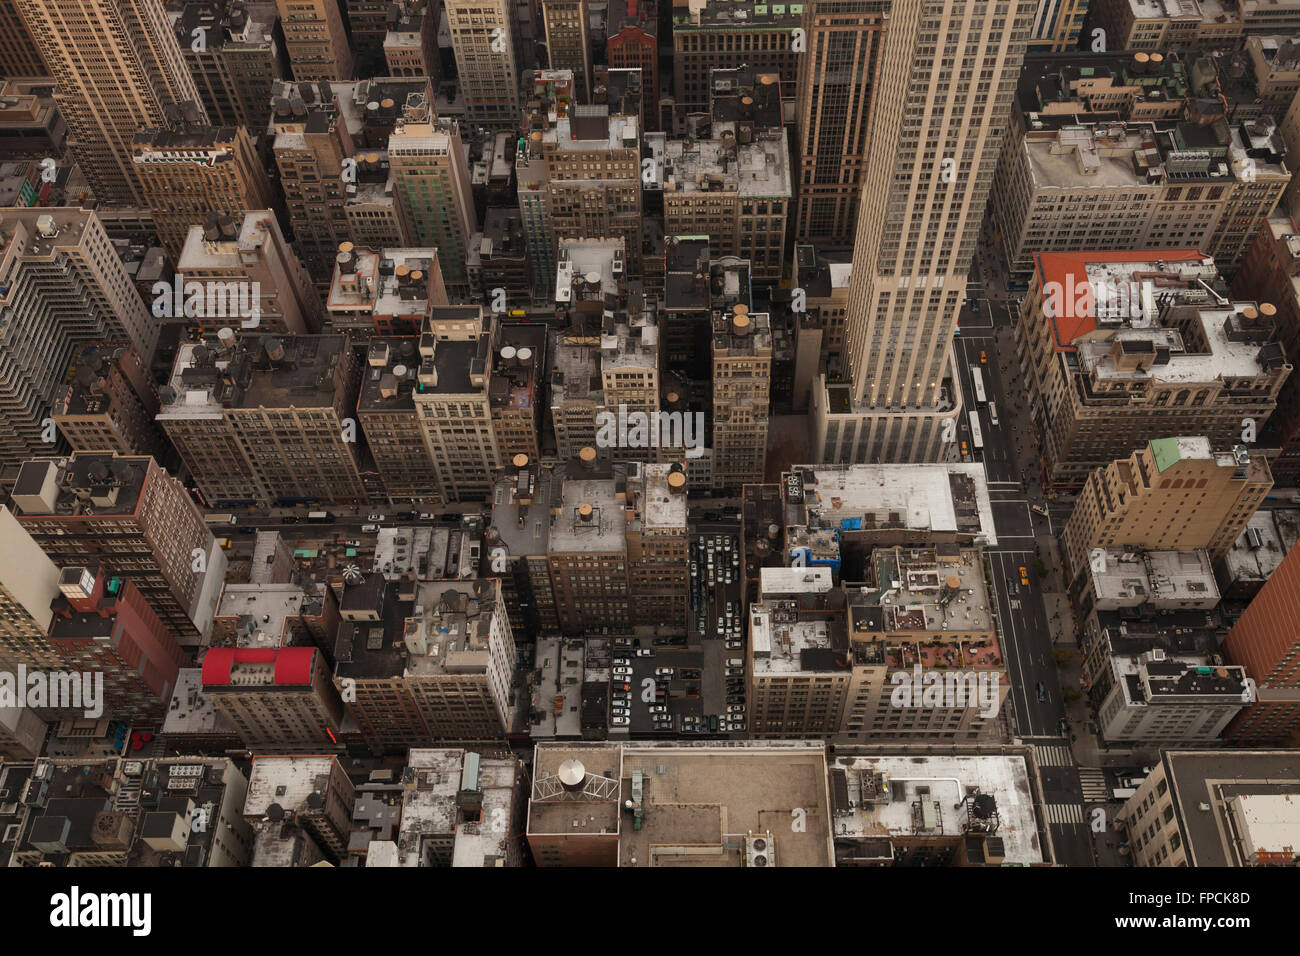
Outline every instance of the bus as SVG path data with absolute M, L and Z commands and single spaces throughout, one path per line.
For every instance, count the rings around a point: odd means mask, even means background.
M 238 518 L 233 514 L 226 513 L 224 514 L 209 514 L 205 516 L 206 523 L 210 525 L 234 525 Z
M 978 414 L 975 410 L 969 413 L 969 417 L 972 441 L 972 447 L 977 450 L 982 449 L 983 445 L 982 433 L 980 427 Z
M 971 366 L 970 369 L 977 403 L 982 404 L 987 401 L 981 369 L 977 366 Z

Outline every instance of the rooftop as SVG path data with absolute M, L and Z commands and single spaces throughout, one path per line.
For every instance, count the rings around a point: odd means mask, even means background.
M 687 497 L 684 483 L 677 493 L 670 489 L 669 478 L 676 466 L 668 464 L 640 464 L 642 480 L 635 485 L 629 479 L 629 490 L 635 490 L 635 507 L 643 532 L 679 532 L 685 535 L 687 524 Z
M 227 584 L 223 590 L 216 614 L 217 618 L 235 619 L 235 646 L 243 648 L 277 648 L 292 645 L 294 632 L 290 625 L 298 617 L 319 615 L 325 606 L 322 593 L 308 591 L 298 584 L 266 584 Z
M 318 800 L 322 799 L 329 789 L 331 774 L 337 763 L 336 758 L 329 756 L 268 756 L 258 755 L 253 760 L 243 812 L 245 817 L 264 817 L 269 807 L 277 804 L 289 814 L 319 808 Z
M 1104 563 L 1092 562 L 1090 575 L 1094 595 L 1099 601 L 1134 599 L 1144 603 L 1211 602 L 1217 605 L 1219 593 L 1208 554 L 1203 550 L 1133 552 L 1118 548 L 1104 549 Z
M 599 372 L 599 341 L 595 336 L 583 337 L 561 334 L 556 338 L 551 350 L 551 400 L 554 407 L 568 402 L 584 400 L 600 404 L 602 400 L 602 382 Z
M 581 734 L 581 710 L 586 647 L 583 641 L 539 636 L 535 656 L 538 678 L 532 689 L 532 708 L 536 716 L 529 726 L 529 733 L 534 739 L 555 738 L 578 738 Z
M 1042 310 L 1052 324 L 1057 350 L 1073 350 L 1075 343 L 1103 327 L 1116 330 L 1130 323 L 1140 328 L 1158 323 L 1162 304 L 1157 297 L 1195 304 L 1216 302 L 1215 294 L 1208 286 L 1220 281 L 1213 259 L 1196 250 L 1168 250 L 1049 253 L 1035 254 L 1035 270 L 1042 296 Z
M 494 488 L 490 527 L 484 539 L 489 555 L 493 547 L 504 547 L 509 557 L 540 556 L 547 554 L 551 519 L 550 510 L 559 494 L 563 481 L 563 472 L 554 472 L 549 468 L 542 469 L 532 462 L 525 471 L 525 479 L 522 483 L 518 474 L 504 476 L 497 481 Z
M 1165 751 L 1162 758 L 1168 775 L 1191 865 L 1204 867 L 1252 865 L 1257 862 L 1295 862 L 1300 810 L 1300 752 L 1284 750 L 1268 751 L 1221 750 L 1217 751 Z M 1255 797 L 1271 798 L 1257 801 Z
M 123 457 L 101 452 L 81 452 L 66 458 L 33 459 L 23 463 L 11 493 L 16 515 L 27 517 L 46 515 L 69 517 L 76 515 L 134 515 L 152 460 L 146 457 Z
M 821 743 L 796 741 L 778 743 L 754 742 L 719 745 L 625 745 L 622 749 L 620 782 L 623 801 L 632 800 L 639 808 L 643 825 L 638 829 L 626 818 L 619 837 L 619 866 L 746 866 L 747 836 L 767 839 L 768 861 L 779 867 L 833 866 L 825 747 Z M 791 827 L 791 819 L 802 819 L 805 829 Z
M 621 295 L 625 274 L 624 239 L 566 239 L 559 242 L 556 283 L 555 300 L 563 304 L 575 304 L 585 301 L 600 301 Z
M 178 670 L 176 687 L 171 700 L 162 730 L 163 736 L 206 735 L 218 735 L 238 737 L 238 729 L 215 709 L 212 697 L 202 692 L 202 667 L 188 667 Z
M 1228 578 L 1231 583 L 1244 580 L 1264 584 L 1300 538 L 1300 511 L 1288 509 L 1267 510 L 1262 508 L 1251 516 L 1245 529 L 1224 558 L 1228 571 Z
M 941 635 L 977 633 L 982 636 L 994 628 L 981 551 L 948 546 L 937 548 L 876 548 L 871 555 L 869 565 L 872 578 L 850 597 L 855 607 L 879 609 L 879 622 L 870 628 L 883 631 L 934 632 Z M 863 615 L 864 625 L 874 615 Z
M 179 273 L 218 273 L 226 275 L 244 275 L 247 270 L 246 259 L 259 253 L 274 225 L 273 213 L 264 210 L 243 213 L 238 220 L 228 216 L 216 216 L 206 225 L 194 225 L 189 228 L 176 268 Z
M 787 503 L 795 505 L 786 523 L 790 526 L 823 527 L 848 532 L 896 529 L 968 535 L 977 543 L 992 547 L 997 541 L 984 467 L 979 462 L 911 465 L 870 464 L 852 465 L 802 465 L 788 477 L 798 478 L 799 502 L 791 499 L 787 481 Z
M 369 341 L 366 364 L 363 373 L 358 405 L 358 412 L 377 412 L 414 411 L 414 399 L 420 362 L 417 346 L 419 339 L 413 336 L 399 337 L 372 336 Z
M 409 655 L 406 672 L 408 676 L 433 676 L 452 673 L 477 673 L 488 669 L 492 618 L 498 611 L 500 585 L 498 579 L 483 579 L 470 582 L 430 581 L 418 585 L 413 606 L 404 626 L 404 642 Z
M 848 806 L 834 806 L 835 836 L 887 840 L 958 836 L 982 824 L 971 803 L 956 809 L 973 789 L 996 800 L 997 835 L 1002 841 L 1005 862 L 1016 866 L 1046 863 L 1040 841 L 1033 786 L 1025 757 L 1011 754 L 975 756 L 955 755 L 908 756 L 904 755 L 836 757 L 830 766 L 833 777 L 843 772 Z M 931 801 L 930 812 L 921 812 L 921 800 Z
M 558 512 L 551 525 L 549 548 L 551 554 L 574 553 L 599 553 L 622 554 L 626 551 L 626 521 L 623 497 L 614 478 L 596 478 L 572 473 L 564 479 L 560 495 L 552 500 Z
M 350 348 L 345 335 L 233 335 L 226 343 L 213 336 L 201 343 L 185 343 L 179 347 L 169 386 L 162 390 L 162 410 L 158 417 L 162 421 L 220 417 L 230 408 L 310 408 L 335 407 L 343 385 L 338 364 Z
M 790 160 L 784 133 L 758 132 L 751 143 L 739 143 L 733 133 L 722 133 L 719 139 L 699 140 L 646 137 L 661 163 L 666 204 L 674 193 L 731 193 L 749 197 L 768 197 L 789 198 L 791 194 Z

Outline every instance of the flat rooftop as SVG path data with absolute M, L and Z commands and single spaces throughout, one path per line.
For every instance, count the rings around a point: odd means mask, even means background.
M 499 478 L 494 487 L 489 533 L 484 537 L 489 556 L 493 547 L 504 547 L 509 557 L 516 558 L 530 555 L 543 556 L 548 550 L 551 520 L 550 511 L 559 495 L 564 472 L 529 466 L 525 485 L 521 486 L 518 475 Z
M 1221 750 L 1213 751 L 1165 751 L 1163 758 L 1178 811 L 1181 829 L 1191 863 L 1200 867 L 1247 866 L 1253 847 L 1268 852 L 1287 850 L 1294 860 L 1296 823 L 1300 816 L 1300 751 L 1288 750 L 1259 751 Z M 1237 797 L 1290 797 L 1287 801 L 1270 800 L 1257 804 Z M 1202 803 L 1210 807 L 1209 812 L 1200 809 Z M 1245 828 L 1234 827 L 1234 821 Z
M 332 756 L 259 756 L 254 757 L 249 777 L 248 789 L 243 813 L 247 818 L 264 816 L 268 807 L 276 803 L 290 813 L 296 810 L 306 810 L 307 798 L 314 793 L 325 794 L 335 760 Z
M 422 844 L 426 838 L 445 838 L 455 833 L 458 813 L 456 797 L 460 787 L 465 750 L 452 748 L 448 749 L 411 749 L 408 754 L 407 765 L 409 775 L 413 777 L 413 785 L 403 791 L 399 833 L 397 841 L 398 864 L 405 867 L 422 865 Z
M 176 685 L 162 729 L 163 736 L 206 735 L 227 735 L 233 738 L 238 738 L 238 729 L 216 710 L 211 696 L 202 693 L 202 667 L 188 667 L 178 670 Z
M 675 193 L 733 194 L 748 197 L 766 197 L 789 198 L 791 194 L 790 158 L 783 133 L 756 132 L 753 142 L 746 144 L 725 142 L 721 139 L 691 140 L 689 147 L 684 139 L 653 138 L 650 143 L 663 149 L 659 157 L 663 171 L 665 202 Z
M 1219 593 L 1208 554 L 1203 550 L 1127 552 L 1119 548 L 1107 548 L 1105 552 L 1104 570 L 1098 571 L 1094 565 L 1091 574 L 1093 592 L 1099 600 L 1120 600 L 1134 598 L 1152 601 L 1212 601 L 1217 605 Z
M 619 499 L 615 479 L 585 477 L 581 475 L 571 475 L 563 481 L 562 493 L 553 500 L 559 512 L 550 528 L 549 553 L 624 553 L 626 549 L 626 522 L 624 502 Z
M 598 338 L 558 335 L 551 348 L 551 407 L 558 407 L 567 402 L 588 401 L 600 404 L 603 400 L 602 382 L 599 369 L 600 350 Z
M 880 609 L 884 631 L 989 632 L 994 628 L 981 551 L 977 549 L 961 549 L 941 556 L 933 549 L 899 548 L 875 548 L 870 557 L 870 567 L 874 580 L 860 588 L 853 598 L 856 605 Z
M 152 459 L 145 457 L 121 457 L 105 452 L 82 452 L 65 459 L 44 458 L 30 460 L 22 464 L 11 493 L 16 515 L 27 517 L 53 515 L 64 517 L 92 513 L 96 516 L 115 515 L 134 515 Z M 54 508 L 45 507 L 52 499 Z M 89 494 L 83 501 L 80 492 Z
M 642 826 L 638 831 L 627 818 L 619 833 L 619 866 L 744 866 L 744 837 L 751 836 L 771 837 L 777 867 L 833 866 L 825 745 L 803 741 L 774 745 L 757 742 L 692 746 L 624 745 L 620 780 L 623 800 L 635 799 L 634 774 L 641 777 Z M 796 832 L 790 823 L 798 814 L 806 829 Z
M 338 390 L 336 369 L 341 357 L 349 348 L 346 335 L 296 335 L 274 336 L 248 335 L 236 339 L 233 347 L 220 346 L 214 338 L 205 343 L 187 343 L 180 345 L 170 381 L 170 393 L 164 393 L 159 420 L 218 419 L 230 408 L 309 408 L 334 407 Z
M 23 254 L 25 258 L 50 259 L 59 248 L 80 246 L 89 222 L 94 213 L 88 210 L 60 207 L 0 208 L 0 259 L 7 253 L 17 230 L 21 229 L 25 234 Z M 41 221 L 50 223 L 50 228 L 44 232 L 37 228 Z
M 829 670 L 844 670 L 848 668 L 847 642 L 843 639 L 843 623 L 840 627 L 839 654 L 836 649 L 831 622 L 825 619 L 812 619 L 800 616 L 796 603 L 791 601 L 767 601 L 750 606 L 750 637 L 754 673 L 758 675 L 795 674 L 806 671 Z
M 811 483 L 805 481 L 806 523 L 848 531 L 901 528 L 909 530 L 970 535 L 980 543 L 992 547 L 997 541 L 984 465 L 972 463 L 921 464 L 801 465 L 795 469 L 814 478 Z
M 673 466 L 669 464 L 651 464 L 643 465 L 644 484 L 643 491 L 637 502 L 637 511 L 642 523 L 642 530 L 652 532 L 664 532 L 677 531 L 685 534 L 687 526 L 687 496 L 684 485 L 680 494 L 670 490 L 669 479 Z
M 478 673 L 488 669 L 492 616 L 496 612 L 500 586 L 498 579 L 484 579 L 469 582 L 449 581 L 430 581 L 419 584 L 411 613 L 405 622 L 404 637 L 409 654 L 406 672 L 408 676 L 432 676 L 455 673 Z
M 584 668 L 586 656 L 585 642 L 578 640 L 567 640 L 556 637 L 538 637 L 535 656 L 539 677 L 532 689 L 532 703 L 538 716 L 528 729 L 533 738 L 575 738 L 581 735 L 581 711 Z M 557 713 L 555 705 L 556 697 L 563 699 Z
M 1300 510 L 1284 509 L 1271 510 L 1261 509 L 1251 516 L 1242 534 L 1233 544 L 1224 559 L 1230 581 L 1266 582 L 1300 537 Z
M 227 584 L 223 590 L 215 616 L 219 618 L 235 619 L 235 646 L 243 648 L 278 648 L 292 643 L 293 633 L 287 626 L 295 617 L 320 615 L 324 601 L 322 594 L 309 592 L 297 584 L 251 584 Z
M 619 745 L 610 743 L 570 744 L 538 744 L 534 749 L 533 786 L 529 804 L 527 833 L 532 834 L 560 834 L 564 835 L 617 834 L 620 826 L 619 784 L 621 753 Z M 586 775 L 587 785 L 579 794 L 567 794 L 559 783 L 560 767 L 569 761 L 579 761 Z
M 358 412 L 383 412 L 414 411 L 414 397 L 421 358 L 417 350 L 418 338 L 414 336 L 394 337 L 375 336 L 370 339 L 362 379 L 358 404 Z
M 954 809 L 972 786 L 995 799 L 999 825 L 995 835 L 1002 838 L 1006 863 L 1026 865 L 1045 863 L 1039 834 L 1030 773 L 1023 755 L 933 755 L 929 756 L 885 755 L 877 756 L 836 757 L 831 764 L 832 774 L 842 770 L 847 776 L 848 798 L 855 808 L 835 807 L 835 836 L 860 838 L 899 839 L 962 835 L 968 809 Z M 913 813 L 921 788 L 927 788 L 934 807 L 933 827 Z
M 779 567 L 762 567 L 759 574 L 760 580 L 759 593 L 760 599 L 767 596 L 801 593 L 823 593 L 829 591 L 833 585 L 833 574 L 829 567 L 807 567 L 801 568 Z

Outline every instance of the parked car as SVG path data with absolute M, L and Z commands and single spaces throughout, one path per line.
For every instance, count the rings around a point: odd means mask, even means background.
M 384 514 L 375 513 L 368 515 L 367 520 L 371 522 L 378 522 L 384 520 Z
M 652 648 L 641 648 L 637 650 L 637 657 L 652 657 L 655 653 Z
M 630 722 L 628 716 L 611 716 L 611 724 L 615 726 L 627 726 Z
M 746 710 L 743 704 L 730 704 L 727 709 L 729 713 L 742 713 Z
M 744 662 L 743 658 L 737 658 L 733 657 L 726 660 L 726 667 L 744 667 Z

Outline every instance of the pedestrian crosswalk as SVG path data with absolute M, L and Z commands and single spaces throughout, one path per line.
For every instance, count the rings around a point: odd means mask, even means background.
M 1083 809 L 1079 804 L 1044 804 L 1049 824 L 1080 824 L 1084 823 Z
M 1051 767 L 1060 766 L 1071 766 L 1075 763 L 1069 747 L 1062 745 L 1034 745 L 1036 759 L 1039 765 Z
M 1080 780 L 1084 803 L 1106 802 L 1110 796 L 1103 771 L 1096 768 L 1080 768 L 1078 772 Z

